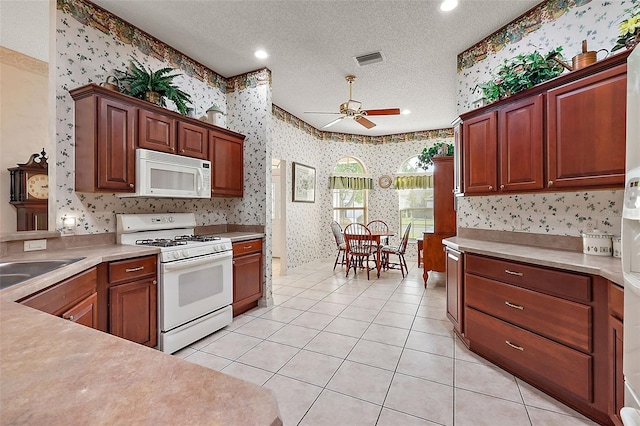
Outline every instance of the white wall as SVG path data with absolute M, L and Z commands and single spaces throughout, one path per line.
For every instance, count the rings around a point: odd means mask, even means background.
M 1 0 L 0 5 L 0 45 L 19 52 L 45 62 L 49 62 L 50 49 L 49 44 L 49 30 L 50 4 L 56 2 L 52 0 Z

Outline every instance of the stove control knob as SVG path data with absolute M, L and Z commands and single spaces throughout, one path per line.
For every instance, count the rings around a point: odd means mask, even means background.
M 174 219 L 171 215 L 170 217 L 169 215 L 168 220 L 170 223 L 174 222 Z
M 182 257 L 185 258 L 188 256 L 188 251 L 186 250 L 182 250 L 181 253 Z

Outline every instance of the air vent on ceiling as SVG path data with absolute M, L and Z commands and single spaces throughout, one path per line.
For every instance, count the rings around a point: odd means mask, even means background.
M 383 62 L 384 60 L 384 56 L 383 58 L 382 52 L 373 52 L 375 53 L 365 54 L 367 55 L 358 56 L 354 58 L 358 65 L 361 66 L 369 65 L 374 63 Z

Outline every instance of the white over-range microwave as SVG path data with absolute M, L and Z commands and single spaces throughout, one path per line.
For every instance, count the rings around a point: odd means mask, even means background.
M 211 161 L 144 149 L 136 149 L 135 193 L 126 193 L 116 194 L 120 197 L 143 197 L 166 198 L 211 198 Z

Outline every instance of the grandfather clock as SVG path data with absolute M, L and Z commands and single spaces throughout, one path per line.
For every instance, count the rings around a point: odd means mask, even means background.
M 17 209 L 17 231 L 48 230 L 48 197 L 49 193 L 48 172 L 48 166 L 46 154 L 44 148 L 40 154 L 33 154 L 27 162 L 8 169 L 10 173 L 10 203 Z

